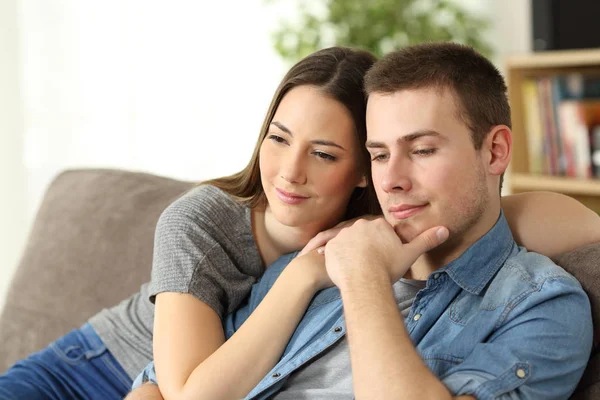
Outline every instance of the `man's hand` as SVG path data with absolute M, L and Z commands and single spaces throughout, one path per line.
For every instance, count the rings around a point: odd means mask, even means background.
M 349 220 L 338 223 L 335 227 L 326 230 L 319 233 L 308 242 L 298 255 L 301 256 L 306 254 L 313 250 L 316 250 L 322 248 L 332 239 L 344 228 L 352 226 L 356 221 L 361 220 L 373 220 L 379 217 L 372 215 L 364 215 L 366 216 L 359 217 Z
M 341 288 L 350 281 L 367 279 L 374 274 L 386 274 L 391 284 L 404 276 L 419 256 L 444 242 L 448 237 L 448 229 L 441 226 L 434 227 L 422 233 L 409 243 L 403 244 L 393 227 L 382 218 L 373 220 L 358 220 L 352 226 L 342 229 L 337 236 L 329 241 L 325 248 L 326 267 L 329 275 L 334 284 Z

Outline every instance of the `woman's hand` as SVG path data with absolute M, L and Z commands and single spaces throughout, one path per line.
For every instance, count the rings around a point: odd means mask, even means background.
M 319 251 L 322 255 L 324 246 L 332 239 L 336 237 L 339 232 L 344 228 L 351 226 L 357 221 L 362 219 L 369 220 L 373 220 L 379 217 L 372 215 L 364 215 L 366 216 L 359 217 L 349 220 L 338 223 L 335 227 L 326 230 L 319 233 L 308 242 L 298 255 L 298 257 L 302 256 L 314 250 L 322 249 Z
M 325 256 L 316 250 L 313 250 L 303 255 L 298 255 L 290 264 L 286 269 L 293 273 L 292 279 L 299 280 L 297 279 L 308 280 L 309 285 L 313 288 L 315 292 L 333 286 L 333 284 L 327 272 L 325 265 Z

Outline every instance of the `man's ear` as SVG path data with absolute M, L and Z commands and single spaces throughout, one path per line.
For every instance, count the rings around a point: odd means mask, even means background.
M 368 183 L 366 175 L 363 174 L 361 178 L 361 179 L 357 185 L 357 187 L 363 188 L 367 187 Z
M 483 144 L 485 153 L 488 157 L 487 161 L 488 167 L 488 172 L 492 175 L 500 175 L 505 172 L 511 159 L 512 151 L 512 133 L 509 127 L 505 125 L 498 125 L 493 127 L 486 137 Z

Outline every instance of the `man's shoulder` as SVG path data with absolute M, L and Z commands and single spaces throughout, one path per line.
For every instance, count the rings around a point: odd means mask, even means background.
M 484 294 L 488 306 L 496 305 L 500 303 L 513 305 L 518 302 L 522 301 L 531 294 L 551 291 L 555 295 L 575 291 L 583 291 L 578 281 L 570 274 L 547 257 L 538 253 L 531 252 L 524 248 L 520 247 L 508 258 L 491 281 Z
M 562 278 L 576 282 L 574 277 L 548 257 L 541 254 L 529 251 L 523 247 L 519 247 L 517 251 L 512 254 L 506 261 L 501 269 L 507 273 L 518 273 L 519 277 L 538 284 L 542 284 L 546 279 Z

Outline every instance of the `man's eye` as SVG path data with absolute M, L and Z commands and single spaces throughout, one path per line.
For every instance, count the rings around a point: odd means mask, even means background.
M 372 162 L 376 162 L 385 161 L 387 158 L 387 154 L 376 154 L 371 156 L 371 160 Z
M 432 149 L 420 149 L 413 152 L 413 154 L 418 155 L 431 155 L 435 153 L 436 149 L 430 148 Z
M 278 143 L 287 143 L 286 139 L 285 139 L 282 137 L 274 134 L 270 134 L 267 138 L 268 139 L 274 141 Z
M 312 154 L 314 154 L 318 157 L 328 161 L 335 161 L 338 159 L 334 156 L 330 155 L 330 154 L 319 151 L 316 151 Z

